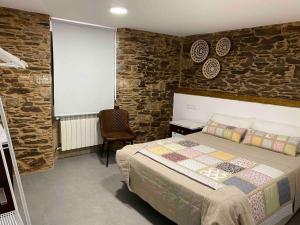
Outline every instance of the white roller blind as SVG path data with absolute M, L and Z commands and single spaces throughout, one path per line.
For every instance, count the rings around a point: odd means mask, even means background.
M 103 109 L 112 108 L 114 103 L 115 73 L 115 30 L 96 27 L 85 25 L 66 22 L 58 20 L 52 20 L 53 50 L 54 74 L 54 106 L 55 116 L 82 115 L 96 113 Z

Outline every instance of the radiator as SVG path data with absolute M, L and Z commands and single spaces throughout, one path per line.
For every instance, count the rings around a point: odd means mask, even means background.
M 64 151 L 81 148 L 97 145 L 99 145 L 101 141 L 100 134 L 99 120 L 97 115 L 85 115 L 81 116 L 76 116 L 64 117 L 60 118 L 61 143 L 62 151 Z

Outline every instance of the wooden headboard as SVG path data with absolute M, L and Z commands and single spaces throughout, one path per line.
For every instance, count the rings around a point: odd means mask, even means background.
M 262 97 L 242 96 L 231 94 L 216 92 L 210 92 L 192 89 L 185 89 L 181 88 L 176 90 L 174 95 L 173 114 L 173 120 L 179 120 L 184 119 L 202 122 L 207 122 L 214 113 L 218 113 L 242 117 L 249 117 L 292 125 L 300 127 L 300 101 L 284 99 L 268 98 Z

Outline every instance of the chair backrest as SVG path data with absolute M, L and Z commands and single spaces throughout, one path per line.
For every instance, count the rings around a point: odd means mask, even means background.
M 118 109 L 107 109 L 109 110 L 104 110 L 100 111 L 99 115 L 100 123 L 101 130 L 103 130 L 107 132 L 112 131 L 124 131 L 129 130 L 129 115 L 127 111 L 126 110 Z

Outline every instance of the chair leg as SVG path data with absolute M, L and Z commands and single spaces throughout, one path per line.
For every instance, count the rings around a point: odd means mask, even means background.
M 106 146 L 107 150 L 107 154 L 106 167 L 108 167 L 109 156 L 109 152 L 110 142 L 107 142 L 107 148 Z
M 131 145 L 133 145 L 133 140 L 130 141 Z
M 101 159 L 103 156 L 103 154 L 105 146 L 105 141 L 103 141 L 103 143 L 101 147 L 101 151 L 100 155 Z

